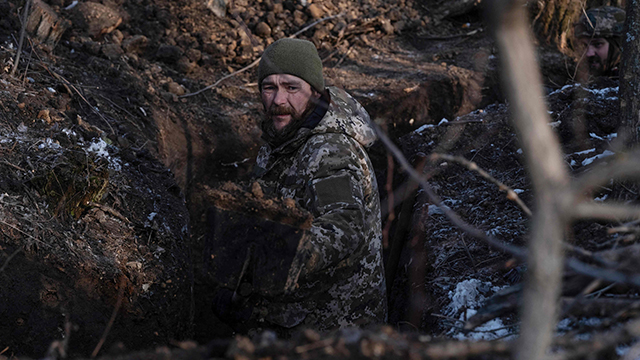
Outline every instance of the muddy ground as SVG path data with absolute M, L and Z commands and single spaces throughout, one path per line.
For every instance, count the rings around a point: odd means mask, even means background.
M 326 335 L 302 332 L 289 343 L 266 333 L 255 339 L 233 338 L 232 330 L 210 314 L 210 281 L 203 275 L 201 254 L 206 231 L 207 188 L 247 177 L 261 140 L 258 124 L 261 115 L 252 63 L 269 43 L 326 17 L 340 14 L 295 36 L 314 41 L 324 62 L 326 81 L 353 94 L 402 149 L 407 158 L 417 163 L 420 154 L 440 153 L 467 158 L 517 192 L 527 206 L 533 203 L 531 187 L 499 84 L 496 49 L 479 10 L 465 1 L 360 0 L 316 0 L 307 2 L 268 0 L 235 0 L 221 18 L 214 13 L 216 1 L 189 0 L 102 0 L 90 5 L 110 14 L 106 20 L 85 15 L 86 6 L 67 0 L 45 0 L 47 11 L 69 21 L 68 27 L 54 44 L 31 33 L 23 48 L 16 74 L 11 75 L 20 35 L 21 1 L 0 0 L 0 80 L 0 230 L 0 276 L 4 285 L 0 295 L 0 356 L 60 357 L 121 356 L 125 358 L 294 357 L 435 357 L 448 339 L 505 339 L 517 333 L 518 319 L 513 309 L 493 320 L 496 326 L 463 332 L 461 325 L 493 295 L 521 282 L 526 266 L 457 230 L 421 193 L 404 195 L 405 175 L 389 164 L 387 150 L 379 143 L 370 150 L 380 188 L 386 228 L 385 255 L 389 260 L 395 242 L 401 241 L 399 261 L 389 292 L 390 314 L 387 328 Z M 567 166 L 577 173 L 589 171 L 594 155 L 608 154 L 618 126 L 617 82 L 604 80 L 585 86 L 573 85 L 573 59 L 541 45 L 539 55 L 552 123 L 562 141 Z M 467 222 L 507 242 L 524 245 L 528 235 L 528 216 L 495 185 L 452 160 L 431 160 L 424 169 L 436 193 Z M 593 252 L 633 243 L 636 238 L 608 232 L 613 224 L 586 222 L 574 225 L 573 244 Z M 624 183 L 602 188 L 594 197 L 636 201 L 636 185 Z M 632 302 L 638 293 L 632 288 L 602 284 L 597 295 Z M 563 329 L 583 336 L 604 322 L 588 327 L 579 316 L 566 313 Z M 454 358 L 484 351 L 506 354 L 509 346 L 499 344 L 473 351 L 464 344 Z M 573 276 L 563 295 L 574 297 L 590 280 Z M 204 93 L 189 95 L 230 76 Z

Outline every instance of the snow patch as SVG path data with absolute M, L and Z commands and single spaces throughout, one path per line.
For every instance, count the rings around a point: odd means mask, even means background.
M 52 149 L 58 149 L 61 147 L 59 143 L 58 142 L 53 140 L 50 138 L 46 138 L 38 147 L 39 149 L 43 149 L 47 148 Z
M 414 131 L 417 133 L 419 133 L 421 134 L 427 129 L 435 127 L 435 125 L 431 124 L 427 124 L 423 125 Z
M 469 279 L 461 282 L 456 285 L 456 289 L 453 291 L 449 291 L 448 296 L 452 301 L 448 308 L 448 314 L 456 314 L 461 308 L 476 308 L 485 300 L 484 296 L 480 294 L 479 287 L 485 285 L 483 282 L 477 279 Z
M 582 166 L 586 166 L 591 164 L 592 163 L 596 160 L 610 156 L 615 155 L 615 153 L 609 150 L 605 150 L 603 153 L 590 158 L 588 158 L 582 161 Z
M 89 146 L 86 150 L 88 153 L 92 153 L 98 156 L 106 159 L 109 163 L 109 168 L 119 172 L 122 168 L 121 160 L 119 158 L 110 156 L 108 149 L 108 145 L 102 138 L 95 140 Z

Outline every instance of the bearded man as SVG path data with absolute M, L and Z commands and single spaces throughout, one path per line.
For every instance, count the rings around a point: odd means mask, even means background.
M 621 58 L 621 49 L 623 30 L 625 19 L 625 11 L 619 8 L 607 6 L 590 9 L 583 15 L 580 18 L 574 29 L 574 35 L 576 40 L 579 59 L 581 64 L 586 67 L 589 75 L 594 76 L 602 76 L 617 77 L 619 73 L 619 65 Z
M 261 125 L 266 143 L 260 150 L 254 171 L 256 177 L 266 195 L 289 198 L 314 215 L 311 227 L 298 246 L 292 268 L 300 269 L 295 289 L 282 295 L 253 297 L 251 301 L 234 301 L 252 309 L 236 309 L 237 314 L 243 313 L 251 318 L 252 327 L 272 329 L 285 336 L 302 327 L 325 331 L 351 326 L 358 326 L 385 322 L 387 315 L 386 288 L 382 258 L 380 205 L 377 184 L 372 165 L 365 149 L 377 139 L 374 130 L 369 123 L 369 116 L 363 107 L 347 93 L 334 87 L 325 88 L 321 62 L 313 42 L 287 38 L 276 41 L 265 50 L 258 67 L 258 86 L 266 115 Z M 223 301 L 219 303 L 218 309 L 228 310 Z

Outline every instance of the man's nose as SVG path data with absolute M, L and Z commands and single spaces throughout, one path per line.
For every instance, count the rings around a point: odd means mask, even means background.
M 589 45 L 587 48 L 585 56 L 587 57 L 591 57 L 596 55 L 595 48 L 593 45 Z
M 275 94 L 274 101 L 274 103 L 278 105 L 282 105 L 286 103 L 287 96 L 285 91 L 278 89 Z

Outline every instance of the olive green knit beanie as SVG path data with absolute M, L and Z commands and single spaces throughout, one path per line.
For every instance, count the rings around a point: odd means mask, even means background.
M 264 52 L 259 63 L 258 70 L 258 83 L 261 89 L 262 81 L 268 76 L 274 74 L 288 74 L 296 76 L 304 80 L 319 92 L 324 92 L 324 81 L 322 71 L 322 62 L 315 46 L 312 42 L 306 40 L 287 38 L 283 38 L 272 43 Z

